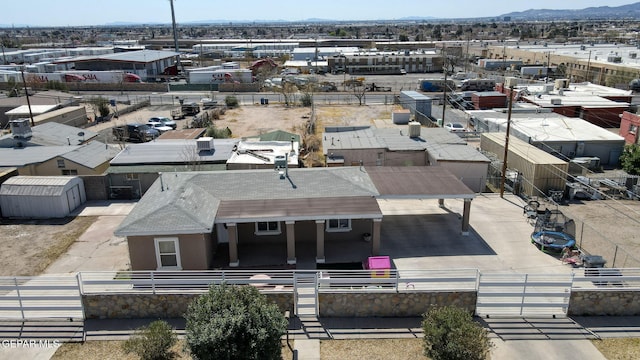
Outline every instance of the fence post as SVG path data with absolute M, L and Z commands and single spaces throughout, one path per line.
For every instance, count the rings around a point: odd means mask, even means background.
M 152 294 L 156 294 L 155 288 L 154 273 L 152 270 L 150 273 L 150 277 L 152 288 Z
M 618 245 L 615 245 L 615 249 L 612 263 L 612 267 L 617 267 L 615 266 L 617 255 L 618 249 Z
M 21 313 L 22 321 L 25 321 L 25 318 L 24 309 L 21 296 L 18 282 L 17 277 L 14 277 L 14 283 L 16 288 L 16 292 L 18 299 L 20 309 Z
M 580 241 L 579 248 L 581 249 L 583 248 L 582 243 L 583 238 L 584 234 L 584 221 L 582 221 L 581 224 Z

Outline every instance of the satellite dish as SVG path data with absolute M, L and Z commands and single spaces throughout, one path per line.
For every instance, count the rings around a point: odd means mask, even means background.
M 82 137 L 86 134 L 85 133 L 81 131 L 81 132 L 78 133 L 77 136 Z

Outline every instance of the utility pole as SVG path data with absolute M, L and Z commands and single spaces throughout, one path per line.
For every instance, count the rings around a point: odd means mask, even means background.
M 551 51 L 547 52 L 547 63 L 546 70 L 545 83 L 548 83 L 549 76 L 550 64 L 550 57 Z
M 503 198 L 504 191 L 506 178 L 507 165 L 508 149 L 510 130 L 511 117 L 512 113 L 513 97 L 513 86 L 510 86 L 509 99 L 509 103 L 507 121 L 506 133 L 504 151 L 502 171 L 500 186 L 500 197 Z
M 585 78 L 586 81 L 589 81 L 590 66 L 591 56 L 592 51 L 589 51 L 589 54 L 587 66 Z
M 177 27 L 175 19 L 174 2 L 174 0 L 168 0 L 170 1 L 172 20 L 172 24 L 174 43 L 175 52 L 179 53 L 178 37 L 177 36 Z M 180 67 L 182 74 L 184 74 L 184 67 L 180 60 L 180 58 L 179 54 L 176 57 L 177 64 L 176 65 Z
M 20 68 L 23 85 L 25 92 L 28 108 L 30 117 L 31 127 L 35 126 L 32 112 L 30 102 L 28 89 L 27 88 L 25 79 L 24 74 L 24 66 Z
M 447 97 L 447 61 L 448 59 L 446 55 L 446 45 L 447 44 L 443 43 L 443 67 L 444 71 L 443 100 L 442 105 L 443 103 L 442 116 L 442 125 L 440 126 L 444 126 L 445 122 L 445 116 L 447 100 L 446 95 Z

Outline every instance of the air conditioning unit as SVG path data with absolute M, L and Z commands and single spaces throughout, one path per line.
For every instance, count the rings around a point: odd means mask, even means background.
M 197 147 L 197 151 L 210 151 L 214 149 L 214 145 L 213 138 L 211 137 L 203 137 L 196 140 Z
M 562 104 L 562 100 L 559 98 L 552 98 L 551 100 L 550 98 L 551 105 L 560 105 Z
M 32 135 L 32 131 L 30 125 L 30 119 L 24 118 L 19 119 L 10 120 L 10 127 L 12 135 L 14 139 L 27 140 L 31 139 Z
M 518 85 L 518 79 L 514 77 L 506 77 L 505 80 L 504 85 L 509 88 L 512 88 Z

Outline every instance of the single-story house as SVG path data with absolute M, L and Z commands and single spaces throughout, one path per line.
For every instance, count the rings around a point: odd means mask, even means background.
M 96 141 L 85 144 L 61 146 L 34 146 L 7 148 L 0 148 L 0 167 L 16 167 L 20 175 L 40 176 L 79 175 L 99 175 L 105 172 L 109 165 L 109 161 L 117 154 L 118 150 L 106 144 Z
M 465 199 L 461 233 L 469 234 L 470 203 L 476 194 L 447 170 L 438 166 L 415 167 L 372 167 L 306 168 L 286 169 L 282 172 L 270 170 L 235 170 L 211 172 L 179 172 L 162 174 L 115 231 L 115 235 L 127 237 L 132 270 L 196 270 L 211 269 L 216 252 L 228 247 L 229 267 L 240 266 L 246 249 L 267 244 L 277 259 L 275 265 L 296 265 L 298 256 L 309 262 L 309 251 L 314 263 L 332 262 L 325 255 L 325 245 L 342 247 L 351 242 L 362 242 L 364 237 L 370 238 L 371 254 L 376 256 L 380 250 L 380 229 L 383 216 L 376 199 L 403 198 L 437 199 L 442 206 L 445 199 Z
M 465 140 L 443 128 L 428 128 L 422 127 L 415 121 L 407 126 L 399 126 L 391 128 L 372 128 L 367 126 L 357 127 L 326 127 L 322 136 L 323 150 L 326 160 L 327 166 L 427 166 L 440 165 L 446 168 L 471 189 L 476 192 L 481 192 L 485 190 L 486 174 L 491 160 L 467 144 Z

